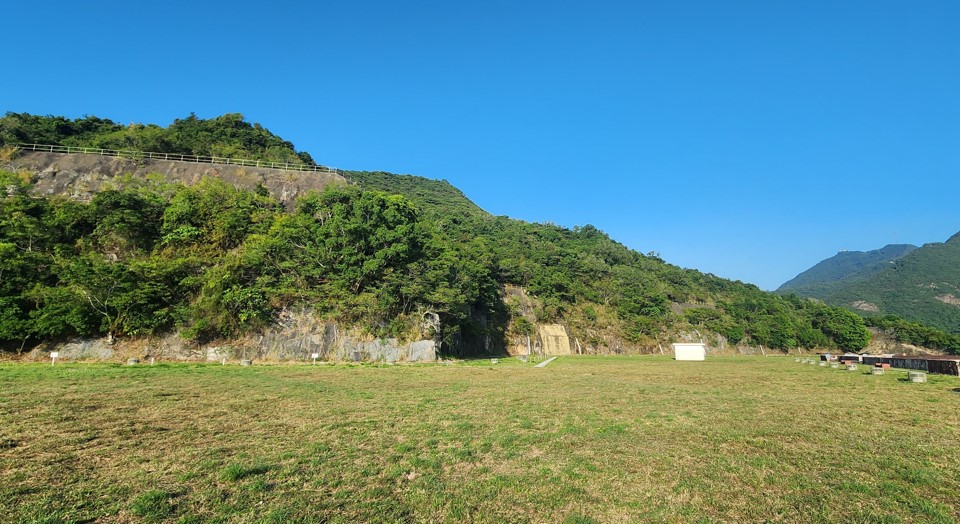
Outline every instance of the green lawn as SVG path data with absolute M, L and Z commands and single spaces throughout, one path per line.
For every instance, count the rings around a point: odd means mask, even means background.
M 542 370 L 512 359 L 449 365 L 399 366 L 272 366 L 166 365 L 130 367 L 100 364 L 0 364 L 0 520 L 7 522 L 949 522 L 960 521 L 960 378 L 930 375 L 928 383 L 910 383 L 902 370 L 878 376 L 795 363 L 792 358 L 716 357 L 704 362 L 676 362 L 664 357 L 562 357 Z

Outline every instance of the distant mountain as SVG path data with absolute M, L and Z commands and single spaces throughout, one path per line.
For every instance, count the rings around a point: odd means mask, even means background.
M 780 286 L 777 291 L 783 293 L 793 293 L 799 296 L 820 298 L 840 286 L 848 283 L 853 280 L 859 280 L 882 270 L 892 262 L 916 250 L 917 246 L 906 244 L 891 244 L 877 250 L 867 251 L 843 251 L 832 257 L 822 261 Z
M 802 296 L 817 298 L 827 303 L 852 308 L 864 314 L 891 314 L 939 328 L 951 333 L 960 334 L 960 232 L 944 243 L 931 243 L 910 251 L 892 260 L 867 265 L 862 269 L 831 281 L 822 279 L 818 282 L 810 280 L 800 286 L 794 286 L 792 280 L 780 288 L 779 292 L 792 292 Z M 799 275 L 798 279 L 821 265 L 838 257 L 834 257 Z

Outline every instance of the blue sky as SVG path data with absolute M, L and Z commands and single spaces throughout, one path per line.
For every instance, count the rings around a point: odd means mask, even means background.
M 944 241 L 960 227 L 960 3 L 950 1 L 746 2 L 680 1 L 599 2 L 443 2 L 439 1 L 263 2 L 17 2 L 5 7 L 6 73 L 0 85 L 0 110 L 76 117 L 91 114 L 119 121 L 167 124 L 192 112 L 203 118 L 236 111 L 310 152 L 318 162 L 346 169 L 381 170 L 449 180 L 482 207 L 495 214 L 568 226 L 592 224 L 640 252 L 658 251 L 667 262 L 773 288 L 839 250 L 871 250 L 887 244 Z

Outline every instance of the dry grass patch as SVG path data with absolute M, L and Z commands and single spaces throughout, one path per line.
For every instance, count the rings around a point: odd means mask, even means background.
M 627 521 L 702 522 L 952 522 L 960 519 L 960 440 L 960 379 L 934 375 L 926 385 L 904 382 L 905 371 L 876 376 L 797 364 L 786 358 L 715 358 L 702 363 L 675 362 L 661 357 L 564 357 L 542 370 L 510 359 L 496 365 L 483 361 L 451 366 L 258 366 L 249 368 L 196 365 L 121 366 L 101 365 L 0 365 L 0 513 L 15 522 L 622 522 Z

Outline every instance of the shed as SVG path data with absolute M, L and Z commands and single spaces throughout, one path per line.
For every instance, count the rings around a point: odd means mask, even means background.
M 675 360 L 701 361 L 705 360 L 706 350 L 705 343 L 674 343 L 673 347 L 675 355 Z

